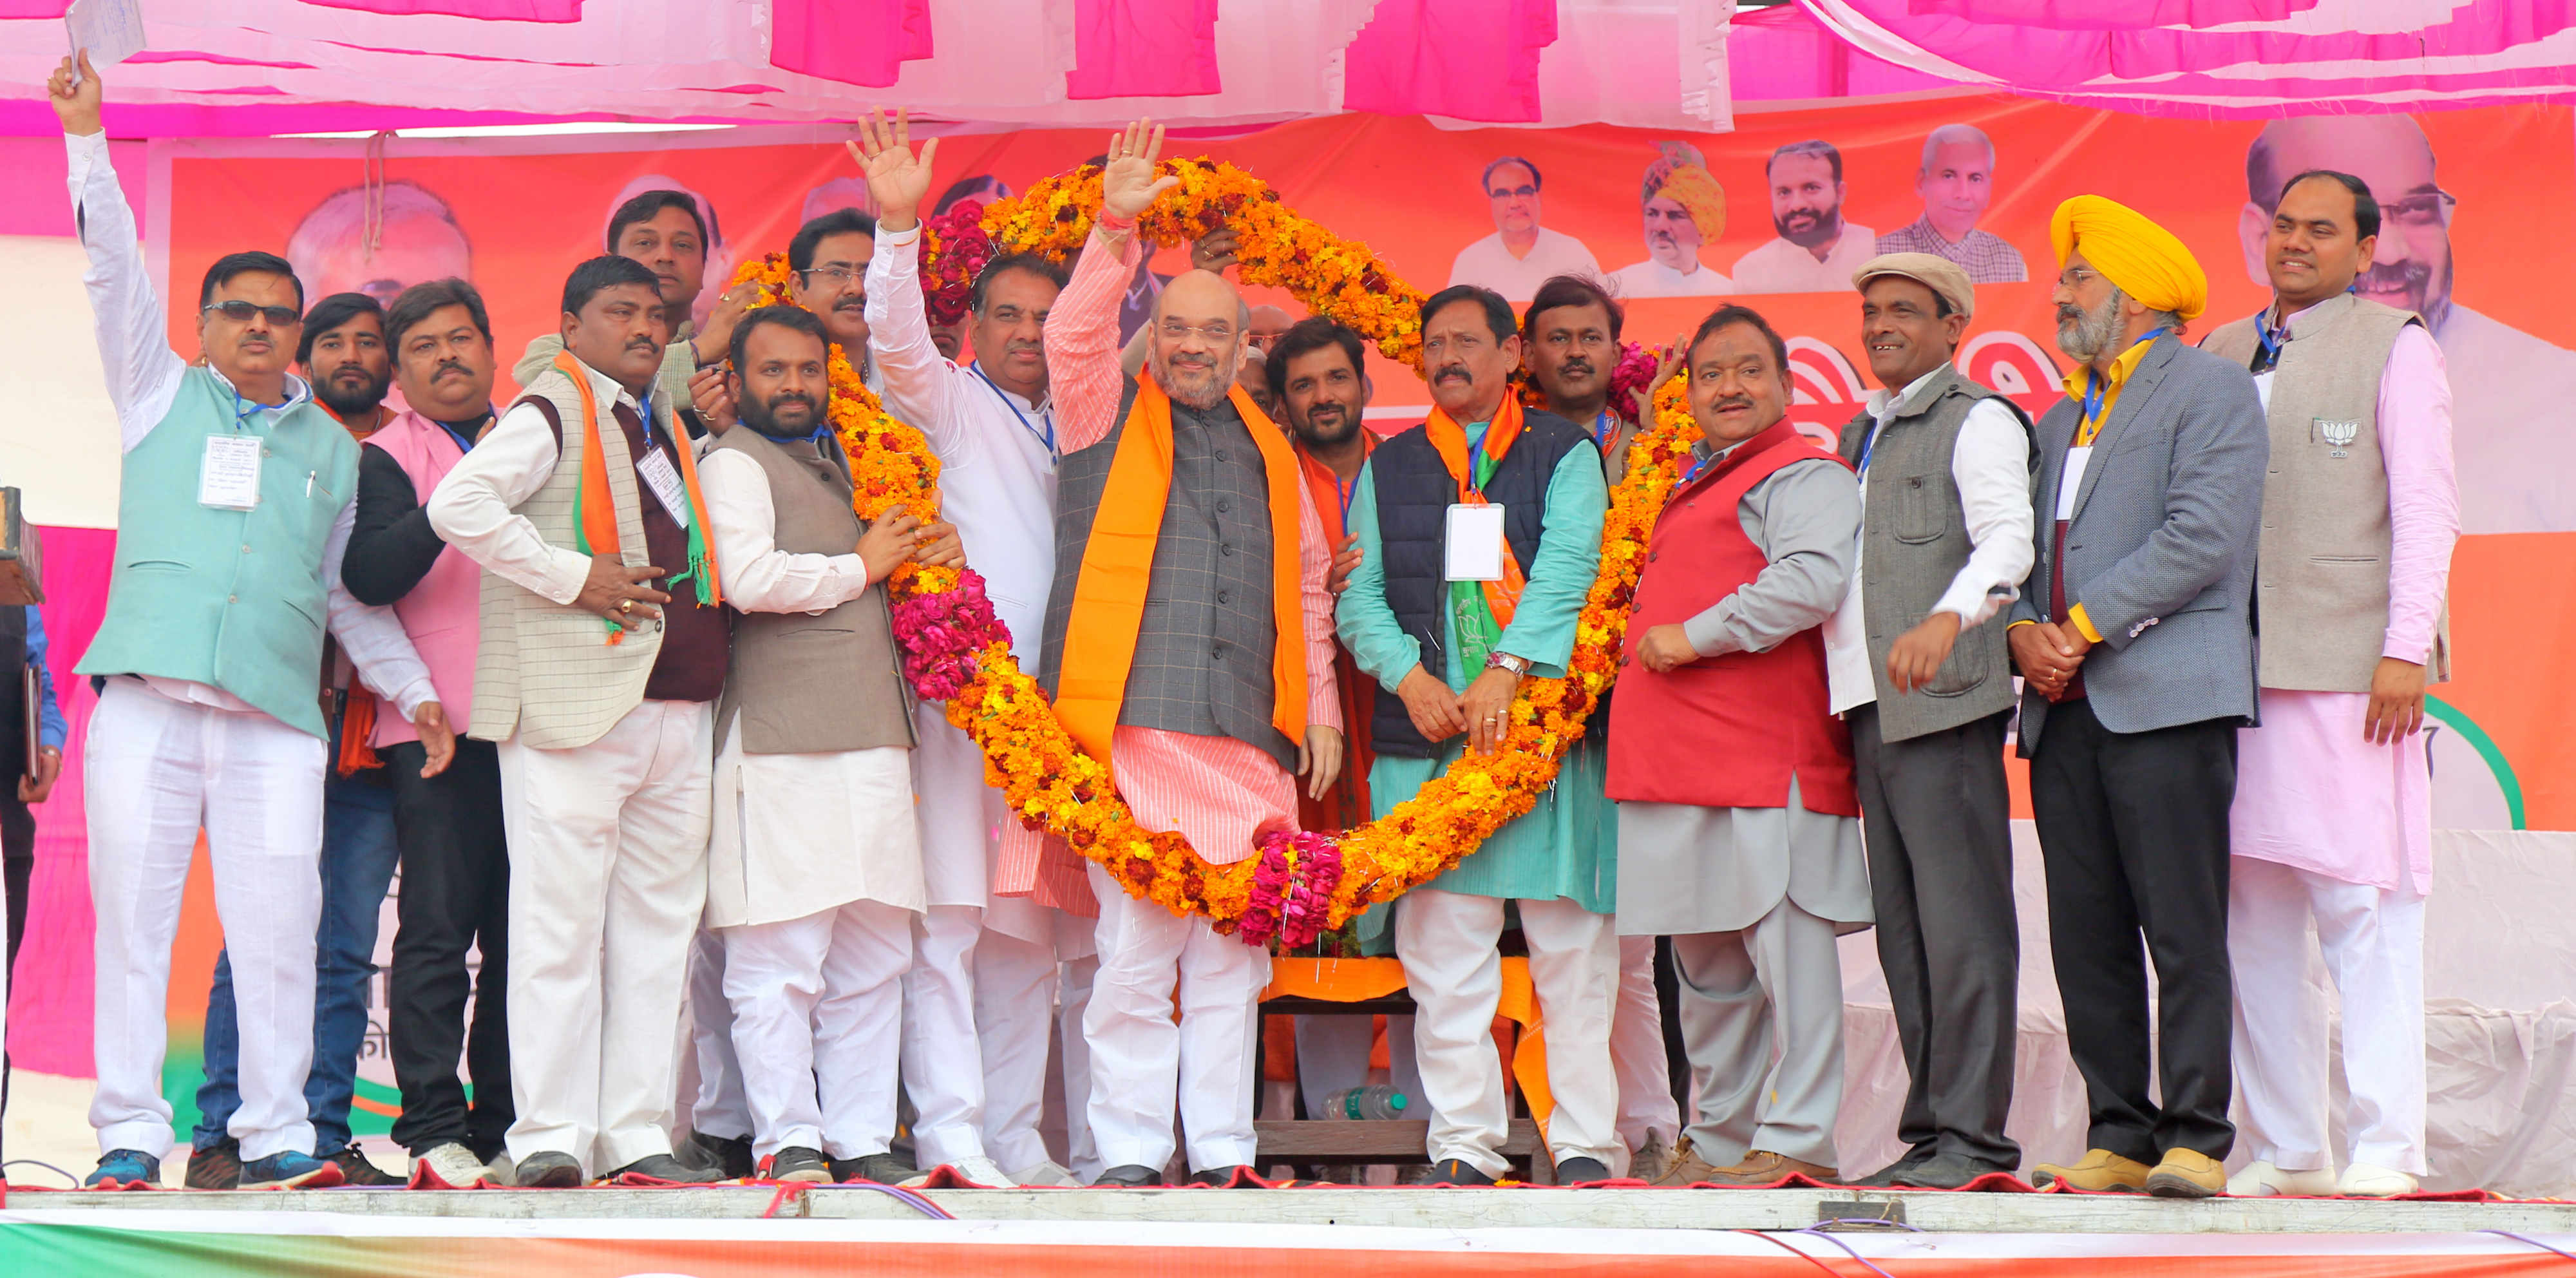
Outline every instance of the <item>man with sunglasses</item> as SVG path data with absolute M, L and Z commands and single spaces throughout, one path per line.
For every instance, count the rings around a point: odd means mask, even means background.
M 1543 179 L 1533 163 L 1515 155 L 1489 161 L 1480 181 L 1497 232 L 1466 247 L 1456 256 L 1448 283 L 1452 287 L 1467 284 L 1491 289 L 1515 302 L 1529 300 L 1544 281 L 1559 274 L 1598 278 L 1603 274 L 1594 255 L 1578 238 L 1541 226 Z
M 96 916 L 94 1046 L 99 1083 L 90 1114 L 105 1155 L 85 1183 L 95 1189 L 158 1185 L 160 1155 L 173 1144 L 172 1107 L 161 1091 L 170 954 L 193 846 L 205 830 L 243 1035 L 231 1136 L 240 1142 L 242 1189 L 328 1186 L 344 1179 L 340 1165 L 317 1159 L 303 1088 L 311 1064 L 327 729 L 317 696 L 326 623 L 366 677 L 410 716 L 432 701 L 432 684 L 394 616 L 359 605 L 340 584 L 340 563 L 353 523 L 358 444 L 288 367 L 302 328 L 302 289 L 286 260 L 266 252 L 222 256 L 204 275 L 197 325 L 202 362 L 194 365 L 166 344 L 166 306 L 153 288 L 102 132 L 100 80 L 84 54 L 54 70 L 47 95 L 66 132 L 70 188 L 90 265 L 86 279 L 123 451 L 117 559 L 104 619 L 79 669 L 102 689 L 90 728 L 86 775 L 91 892 Z

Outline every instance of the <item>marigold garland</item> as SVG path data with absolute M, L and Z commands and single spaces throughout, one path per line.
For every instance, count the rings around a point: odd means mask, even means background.
M 922 696 L 947 700 L 946 716 L 985 751 L 986 777 L 1025 824 L 1061 836 L 1074 851 L 1102 865 L 1132 893 L 1179 913 L 1198 913 L 1250 943 L 1301 943 L 1452 868 L 1502 825 L 1530 811 L 1611 683 L 1649 533 L 1696 433 L 1676 380 L 1657 389 L 1655 423 L 1639 431 L 1605 519 L 1600 570 L 1582 609 L 1566 678 L 1523 680 L 1502 751 L 1466 754 L 1381 820 L 1348 832 L 1275 832 L 1248 858 L 1226 866 L 1207 863 L 1177 833 L 1144 831 L 1115 792 L 1105 768 L 1073 744 L 1033 679 L 1018 668 L 976 573 L 909 569 L 894 579 L 896 636 L 907 650 L 907 674 Z M 1232 225 L 1244 283 L 1285 288 L 1313 311 L 1349 325 L 1391 358 L 1419 367 L 1419 293 L 1389 271 L 1359 242 L 1343 239 L 1289 210 L 1263 182 L 1229 164 L 1182 158 L 1158 166 L 1181 182 L 1140 219 L 1140 235 L 1174 245 Z M 936 509 L 937 466 L 921 433 L 889 416 L 836 347 L 831 364 L 834 424 L 860 483 L 855 507 L 870 519 L 899 501 L 926 517 Z M 1101 169 L 1086 165 L 981 211 L 987 252 L 1032 251 L 1062 259 L 1086 242 L 1100 197 Z M 761 303 L 788 299 L 786 263 L 776 255 L 745 266 L 735 279 L 761 285 Z M 943 245 L 972 242 L 952 232 L 925 251 L 924 278 L 949 278 Z

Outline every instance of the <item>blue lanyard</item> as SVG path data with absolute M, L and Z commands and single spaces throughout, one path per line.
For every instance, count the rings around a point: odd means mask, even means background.
M 982 369 L 979 360 L 970 365 L 978 376 L 1014 415 L 1025 430 L 1042 441 L 1051 456 L 1056 453 L 1056 442 L 1051 410 L 1041 414 L 1044 430 L 1032 424 L 1008 393 L 1003 391 Z
M 1693 464 L 1686 470 L 1676 485 L 1676 489 L 1688 486 L 1708 465 L 1717 460 L 1719 455 L 1714 453 L 1703 455 L 1694 460 Z
M 1865 479 L 1878 437 L 1883 431 L 1885 424 L 1874 419 L 1872 425 L 1866 437 L 1858 459 L 1856 470 L 1859 477 Z
M 459 447 L 461 452 L 470 452 L 474 442 L 471 438 L 459 432 L 450 424 L 443 422 L 435 422 Z M 488 406 L 484 419 L 489 420 L 492 415 Z
M 2088 374 L 2086 390 L 2082 403 L 2082 416 L 2079 422 L 2079 436 L 2083 433 L 2082 427 L 2095 423 L 2101 412 L 2107 375 Z M 2160 327 L 2143 334 L 2131 344 L 2131 348 L 2151 342 L 2164 335 L 2168 331 Z

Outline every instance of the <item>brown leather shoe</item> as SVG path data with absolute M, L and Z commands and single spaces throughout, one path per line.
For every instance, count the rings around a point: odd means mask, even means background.
M 1665 1188 L 1685 1188 L 1709 1179 L 1718 1169 L 1698 1155 L 1690 1139 L 1685 1135 L 1678 1142 L 1666 1160 L 1663 1170 L 1650 1181 L 1651 1186 Z
M 2205 1198 L 2223 1193 L 2226 1185 L 2226 1175 L 2220 1162 L 2198 1151 L 2178 1147 L 2167 1151 L 2145 1180 L 2145 1188 L 2152 1196 L 2170 1198 Z
M 1840 1180 L 1838 1169 L 1800 1161 L 1771 1151 L 1753 1150 L 1748 1153 L 1743 1161 L 1731 1167 L 1716 1169 L 1700 1179 L 1712 1184 L 1736 1186 L 1767 1186 L 1775 1184 L 1792 1175 L 1800 1175 L 1825 1184 L 1838 1184 Z
M 2070 1165 L 2038 1164 L 2033 1169 L 2033 1184 L 2044 1188 L 2058 1182 L 2068 1189 L 2089 1192 L 2140 1192 L 2146 1188 L 2151 1169 L 2143 1163 L 2100 1148 L 2087 1150 L 2085 1157 Z

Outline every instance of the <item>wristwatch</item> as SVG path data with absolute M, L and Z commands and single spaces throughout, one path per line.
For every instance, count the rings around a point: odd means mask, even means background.
M 1531 662 L 1526 659 L 1499 651 L 1489 653 L 1486 663 L 1486 669 L 1503 669 L 1521 677 L 1526 677 L 1531 667 Z

